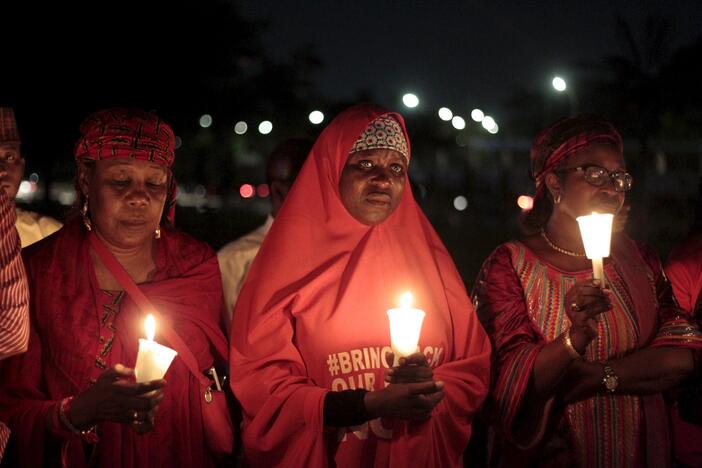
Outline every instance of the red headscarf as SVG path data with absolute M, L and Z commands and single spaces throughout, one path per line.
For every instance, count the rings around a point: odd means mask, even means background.
M 608 121 L 595 115 L 587 114 L 582 114 L 560 120 L 540 132 L 535 138 L 533 142 L 530 155 L 531 161 L 531 175 L 536 184 L 535 198 L 540 197 L 544 192 L 544 180 L 546 175 L 558 166 L 560 162 L 587 147 L 596 144 L 608 144 L 613 146 L 621 153 L 623 149 L 622 139 L 616 128 Z
M 174 162 L 175 137 L 171 128 L 154 113 L 135 109 L 116 108 L 98 111 L 86 118 L 80 126 L 81 136 L 75 146 L 74 153 L 76 161 L 118 158 L 128 158 L 154 162 L 170 170 Z M 171 176 L 165 210 L 169 219 L 173 224 L 175 212 L 176 185 L 175 178 Z
M 350 215 L 341 200 L 338 187 L 343 168 L 353 144 L 372 121 L 381 116 L 390 116 L 399 122 L 406 137 L 402 116 L 368 104 L 352 107 L 337 117 L 322 133 L 313 148 L 251 268 L 234 311 L 231 354 L 232 386 L 243 408 L 244 427 L 243 436 L 247 459 L 254 464 L 285 462 L 289 466 L 326 466 L 330 458 L 339 466 L 353 465 L 410 466 L 457 466 L 470 435 L 470 420 L 482 403 L 488 389 L 489 342 L 474 313 L 460 277 L 445 248 L 414 199 L 408 182 L 397 210 L 379 226 L 364 225 Z M 390 344 L 386 309 L 397 306 L 400 294 L 408 289 L 415 295 L 415 306 L 427 311 L 419 346 L 435 367 L 435 379 L 446 382 L 446 398 L 438 405 L 429 421 L 422 423 L 392 422 L 393 439 L 374 438 L 372 434 L 382 430 L 377 420 L 353 433 L 348 431 L 342 443 L 323 424 L 323 405 L 326 392 L 348 388 L 381 388 L 386 364 L 380 350 Z

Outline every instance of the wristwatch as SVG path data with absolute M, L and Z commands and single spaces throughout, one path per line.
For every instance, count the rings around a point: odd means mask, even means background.
M 619 384 L 619 379 L 612 368 L 608 363 L 604 362 L 603 364 L 604 376 L 602 382 L 607 392 L 614 393 L 617 388 Z

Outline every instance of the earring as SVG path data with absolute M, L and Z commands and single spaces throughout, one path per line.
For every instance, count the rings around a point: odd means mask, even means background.
M 561 195 L 559 192 L 554 198 L 554 204 L 559 204 L 561 201 Z
M 90 231 L 92 230 L 92 226 L 88 211 L 89 211 L 88 204 L 88 199 L 86 198 L 84 202 L 83 206 L 81 210 L 83 223 L 87 230 Z
M 161 231 L 160 224 L 156 226 L 154 237 L 156 239 L 160 239 L 161 237 Z

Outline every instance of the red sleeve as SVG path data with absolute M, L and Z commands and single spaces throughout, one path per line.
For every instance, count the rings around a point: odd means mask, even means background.
M 0 189 L 0 359 L 26 351 L 28 342 L 29 324 L 29 295 L 25 271 L 20 253 L 21 249 L 19 237 L 15 227 L 16 213 L 14 205 L 7 197 L 4 191 Z
M 238 304 L 232 327 L 231 362 L 232 388 L 242 407 L 244 427 L 242 436 L 246 459 L 252 466 L 279 465 L 320 467 L 327 466 L 327 450 L 324 438 L 323 411 L 324 398 L 328 390 L 317 386 L 307 376 L 305 364 L 293 342 L 294 331 L 293 320 L 289 312 L 292 304 L 282 304 L 270 307 L 258 314 L 252 313 L 244 315 L 242 305 Z
M 42 352 L 39 338 L 31 326 L 29 337 L 29 345 L 26 353 L 7 359 L 0 364 L 0 379 L 2 379 L 0 395 L 0 418 L 7 423 L 12 433 L 10 444 L 15 455 L 11 462 L 25 467 L 42 466 L 46 453 L 53 444 L 49 442 L 52 438 L 46 428 L 48 415 L 57 409 L 58 402 L 49 399 L 42 376 Z M 56 427 L 52 434 L 59 437 L 54 440 L 59 443 L 61 438 L 70 434 Z
M 420 423 L 400 421 L 395 422 L 390 466 L 397 467 L 415 466 L 436 467 L 460 466 L 463 453 L 471 435 L 471 426 L 474 416 L 481 408 L 488 392 L 490 375 L 490 342 L 473 309 L 466 294 L 463 284 L 447 284 L 446 293 L 449 304 L 464 304 L 468 306 L 461 310 L 452 310 L 454 355 L 449 360 L 434 370 L 434 380 L 445 382 L 445 398 L 438 404 L 428 421 Z M 450 281 L 447 277 L 444 282 Z
M 515 419 L 519 412 L 522 401 L 527 390 L 536 358 L 540 350 L 546 343 L 543 337 L 534 326 L 528 315 L 524 292 L 512 262 L 511 254 L 507 245 L 499 246 L 485 262 L 479 274 L 474 288 L 473 299 L 479 318 L 489 336 L 493 349 L 491 390 L 487 405 L 488 415 L 501 433 L 518 445 L 527 448 L 537 444 L 543 435 L 548 411 L 544 411 L 544 415 L 536 431 L 531 434 L 516 434 L 515 429 Z

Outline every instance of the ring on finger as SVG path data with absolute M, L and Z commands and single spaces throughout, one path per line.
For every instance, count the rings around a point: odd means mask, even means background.
M 570 307 L 571 311 L 578 312 L 583 310 L 584 308 L 585 307 L 581 306 L 576 302 L 572 302 L 570 305 Z
M 139 418 L 139 414 L 138 411 L 134 410 L 132 413 L 132 419 L 134 422 L 138 422 Z

